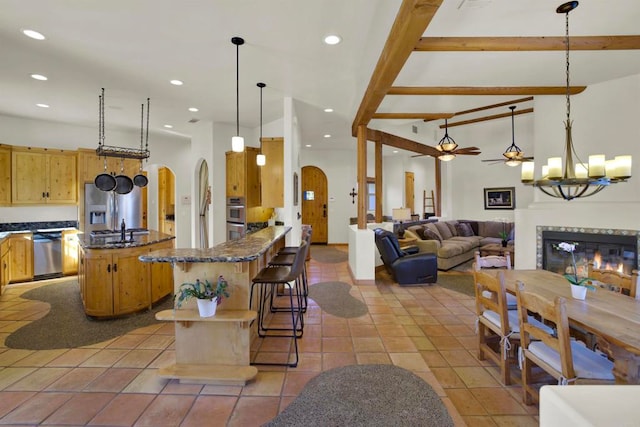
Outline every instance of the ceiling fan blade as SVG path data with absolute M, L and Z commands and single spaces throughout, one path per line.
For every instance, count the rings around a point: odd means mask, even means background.
M 502 159 L 485 159 L 480 161 L 484 162 L 503 162 L 506 160 Z
M 453 153 L 457 155 L 459 154 L 462 155 L 476 155 L 480 154 L 479 148 L 475 147 L 465 147 L 467 148 L 462 148 L 454 150 Z

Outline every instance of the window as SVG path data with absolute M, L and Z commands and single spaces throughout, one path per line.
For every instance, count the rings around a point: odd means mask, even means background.
M 367 210 L 375 212 L 376 201 L 375 186 L 375 179 L 373 178 L 367 178 Z

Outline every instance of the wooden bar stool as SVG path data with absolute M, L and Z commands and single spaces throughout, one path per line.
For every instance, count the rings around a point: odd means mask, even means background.
M 299 285 L 304 267 L 308 246 L 307 241 L 302 241 L 292 266 L 275 266 L 263 268 L 252 280 L 250 296 L 250 307 L 252 307 L 254 288 L 258 286 L 258 321 L 257 332 L 260 337 L 291 338 L 294 344 L 295 362 L 277 363 L 257 363 L 255 364 L 274 365 L 296 367 L 299 361 L 297 339 L 303 335 L 302 301 L 302 292 Z M 265 316 L 267 309 L 267 302 L 270 306 L 274 299 L 277 285 L 287 285 L 295 280 L 297 291 L 290 290 L 289 295 L 289 307 L 280 307 L 291 314 L 291 328 L 269 327 L 265 326 Z M 297 304 L 293 303 L 296 296 Z
M 300 247 L 295 247 L 297 250 L 293 253 L 280 253 L 272 258 L 269 262 L 269 267 L 278 266 L 292 266 L 295 260 L 297 253 L 300 249 Z M 301 286 L 296 286 L 297 290 L 295 291 L 301 293 L 302 297 L 301 299 L 302 303 L 300 307 L 302 312 L 306 312 L 308 303 L 308 285 L 306 263 L 305 261 L 302 272 L 301 279 Z M 303 241 L 306 241 L 307 245 L 307 252 L 309 251 L 311 236 L 311 230 L 309 227 L 308 230 L 303 230 Z M 271 311 L 274 312 L 283 311 L 281 307 L 277 307 L 272 304 Z M 278 296 L 282 296 L 283 294 L 279 292 Z M 288 308 L 284 308 L 284 311 L 288 311 Z

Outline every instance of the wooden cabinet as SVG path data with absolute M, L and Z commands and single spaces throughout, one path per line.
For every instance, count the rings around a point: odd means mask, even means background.
M 81 183 L 94 181 L 96 176 L 105 172 L 105 158 L 96 156 L 95 150 L 78 149 L 78 158 L 79 180 Z M 124 174 L 132 178 L 139 173 L 140 165 L 140 161 L 135 159 L 124 159 L 113 157 L 106 157 L 106 167 L 107 173 L 118 175 L 122 173 L 124 167 Z
M 264 207 L 276 208 L 274 207 L 284 207 L 284 138 L 262 138 L 262 152 L 266 158 L 266 165 L 261 167 L 261 205 Z
M 98 317 L 111 317 L 135 312 L 151 307 L 152 303 L 173 292 L 173 279 L 170 265 L 158 265 L 139 262 L 139 256 L 155 250 L 173 247 L 173 240 L 149 245 L 130 248 L 116 249 L 89 249 L 79 248 L 79 264 L 78 269 L 79 281 L 83 304 L 87 315 Z
M 62 230 L 62 271 L 63 275 L 72 275 L 78 273 L 78 251 L 77 230 Z
M 10 254 L 9 258 L 10 262 L 10 272 L 9 279 L 10 283 L 28 281 L 32 280 L 34 275 L 33 252 L 33 240 L 32 233 L 16 233 L 8 237 L 10 248 Z
M 12 153 L 12 184 L 11 195 L 13 204 L 77 204 L 77 164 L 76 153 L 71 151 L 13 147 Z
M 0 206 L 6 206 L 11 204 L 11 151 L 10 147 L 2 144 L 0 144 Z
M 168 234 L 175 235 L 175 230 L 174 221 L 167 218 L 173 218 L 175 214 L 175 180 L 173 172 L 169 168 L 163 167 L 158 168 L 158 217 L 159 231 Z
M 162 226 L 161 227 L 163 228 L 159 231 L 161 231 L 166 234 L 175 235 L 175 222 L 171 220 L 165 220 L 161 222 Z
M 259 167 L 256 163 L 256 157 L 260 149 L 253 147 L 245 147 L 244 151 L 240 153 L 234 152 L 226 152 L 226 193 L 227 197 L 245 197 L 245 201 L 246 207 L 255 207 L 261 205 L 261 196 L 260 192 L 261 188 L 260 173 Z
M 10 278 L 10 240 L 7 238 L 0 243 L 0 294 L 2 294 L 5 286 L 9 284 Z

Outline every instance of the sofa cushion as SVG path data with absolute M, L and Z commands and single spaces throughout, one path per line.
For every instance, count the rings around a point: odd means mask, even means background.
M 469 251 L 473 250 L 479 246 L 480 239 L 479 236 L 461 237 L 463 236 L 455 236 L 448 240 L 454 242 L 455 242 L 463 247 L 465 251 Z
M 470 224 L 466 223 L 457 223 L 456 225 L 457 235 L 460 236 L 465 237 L 474 236 L 474 233 L 472 228 Z
M 434 223 L 434 225 L 438 231 L 443 240 L 447 240 L 453 237 L 448 225 L 444 222 L 436 222 L 438 223 Z
M 442 242 L 442 246 L 438 249 L 437 256 L 443 258 L 450 258 L 455 256 L 460 255 L 469 250 L 466 246 L 464 242 L 452 240 L 446 240 Z
M 436 240 L 440 242 L 442 241 L 442 240 L 438 234 L 432 230 L 428 228 L 423 228 L 423 232 L 424 240 Z
M 446 221 L 445 224 L 447 224 L 452 235 L 452 236 L 456 236 L 460 235 L 458 234 L 456 226 L 457 226 L 458 222 L 454 220 L 455 221 Z

